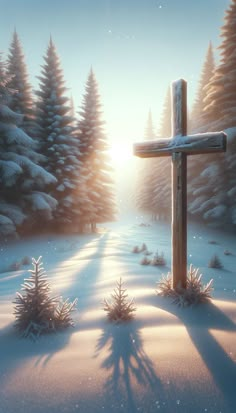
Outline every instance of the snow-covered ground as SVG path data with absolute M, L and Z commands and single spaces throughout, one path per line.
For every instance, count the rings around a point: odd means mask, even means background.
M 125 222 L 108 225 L 97 234 L 65 236 L 43 236 L 0 246 L 0 413 L 53 413 L 72 412 L 91 413 L 134 412 L 151 413 L 159 411 L 171 413 L 236 413 L 236 327 L 236 237 L 195 225 L 188 225 L 188 260 L 203 273 L 204 283 L 214 278 L 213 302 L 198 307 L 185 309 L 178 308 L 167 299 L 155 296 L 155 284 L 162 274 L 170 271 L 170 227 L 163 223 L 153 223 L 149 226 L 139 226 L 143 219 L 134 216 Z M 22 266 L 18 271 L 9 271 L 9 266 L 26 256 L 38 258 L 39 254 L 43 256 L 44 267 L 55 292 L 71 299 L 78 297 L 78 311 L 74 312 L 75 327 L 64 332 L 41 337 L 37 342 L 18 338 L 13 327 L 13 300 L 31 265 Z M 137 309 L 135 320 L 125 325 L 113 325 L 108 323 L 101 304 L 104 297 L 109 298 L 117 280 L 122 277 L 130 297 L 134 297 Z M 142 255 L 130 252 L 135 245 L 141 245 L 145 241 L 150 251 L 163 251 L 167 262 L 166 268 L 139 265 Z M 223 269 L 208 269 L 208 261 L 216 252 L 224 265 Z M 226 248 L 233 255 L 223 255 Z M 215 240 L 216 244 L 208 243 Z

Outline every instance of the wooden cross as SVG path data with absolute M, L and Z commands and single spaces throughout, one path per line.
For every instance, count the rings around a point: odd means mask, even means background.
M 174 289 L 181 288 L 186 288 L 187 278 L 187 155 L 201 154 L 226 151 L 226 134 L 223 132 L 214 132 L 191 135 L 187 135 L 187 83 L 183 78 L 172 83 L 172 137 L 170 138 L 134 144 L 134 155 L 144 158 L 151 157 L 172 156 L 172 270 L 172 285 Z

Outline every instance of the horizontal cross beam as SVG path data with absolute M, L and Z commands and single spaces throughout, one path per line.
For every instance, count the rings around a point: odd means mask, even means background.
M 182 152 L 188 154 L 186 155 L 201 154 L 219 152 L 226 152 L 226 141 L 227 135 L 223 132 L 210 132 L 206 133 L 184 136 L 176 136 L 173 138 L 164 138 L 153 141 L 147 141 L 140 143 L 134 143 L 134 155 L 143 158 L 152 157 L 156 157 L 169 156 L 176 152 Z

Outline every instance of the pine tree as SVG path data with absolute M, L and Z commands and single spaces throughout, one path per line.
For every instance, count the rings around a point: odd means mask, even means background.
M 210 81 L 214 73 L 215 67 L 214 57 L 213 52 L 212 44 L 210 41 L 208 48 L 200 77 L 199 84 L 195 100 L 192 109 L 191 115 L 191 119 L 189 123 L 189 129 L 191 133 L 195 133 L 195 132 L 200 130 L 205 124 L 206 120 L 205 118 L 206 112 L 204 112 L 204 106 L 208 91 Z
M 7 81 L 6 79 L 5 69 L 6 65 L 3 60 L 2 55 L 2 53 L 0 53 L 0 76 L 1 86 L 3 83 L 5 79 L 8 83 L 10 81 L 10 77 L 8 75 Z
M 208 156 L 206 165 L 200 174 L 200 180 L 198 179 L 192 192 L 195 198 L 190 206 L 190 212 L 199 214 L 205 219 L 215 225 L 220 226 L 224 226 L 228 225 L 232 228 L 236 223 L 236 202 L 235 198 L 236 188 L 236 157 L 235 153 L 236 145 L 236 134 L 235 130 L 230 130 L 227 145 L 227 150 L 226 154 L 212 154 Z M 209 130 L 213 131 L 220 130 L 227 128 L 235 128 L 236 124 L 235 118 L 236 106 L 236 92 L 235 88 L 236 76 L 235 68 L 236 60 L 236 49 L 234 31 L 236 20 L 236 0 L 232 0 L 230 6 L 226 11 L 225 22 L 222 28 L 221 35 L 223 38 L 220 48 L 221 52 L 221 61 L 207 87 L 207 94 L 204 103 L 204 113 L 205 131 Z
M 101 110 L 100 97 L 98 91 L 98 86 L 92 69 L 91 68 L 87 81 L 81 109 L 79 112 L 80 117 L 78 123 L 78 127 L 81 153 L 80 157 L 83 167 L 83 173 L 86 178 L 87 195 L 89 202 L 85 219 L 91 226 L 93 232 L 96 227 L 96 223 L 114 220 L 115 214 L 115 206 L 113 186 L 112 171 L 108 154 L 108 145 L 106 137 L 103 130 L 103 122 L 101 118 Z
M 48 332 L 73 325 L 73 321 L 71 317 L 71 313 L 76 305 L 77 299 L 70 303 L 67 301 L 61 303 L 59 297 L 50 297 L 50 291 L 51 289 L 46 276 L 41 259 L 43 257 L 39 257 L 38 260 L 32 259 L 33 270 L 29 270 L 30 274 L 31 274 L 29 278 L 25 279 L 22 288 L 22 293 L 17 292 L 16 298 L 14 302 L 15 306 L 14 312 L 16 320 L 15 325 L 16 329 L 21 333 L 23 337 L 28 337 L 34 339 L 43 333 Z
M 163 138 L 166 138 L 171 137 L 172 132 L 171 127 L 171 90 L 168 86 L 164 102 L 163 109 L 161 116 L 160 126 L 158 135 Z
M 70 99 L 70 108 L 69 115 L 73 118 L 75 118 L 75 109 L 73 97 L 71 94 Z
M 151 206 L 152 194 L 151 182 L 152 180 L 153 166 L 156 160 L 150 159 L 141 159 L 139 163 L 140 167 L 138 171 L 135 195 L 135 199 L 136 207 L 141 211 L 145 213 L 152 213 L 150 206 Z M 154 127 L 153 123 L 151 110 L 149 110 L 147 121 L 147 124 L 145 129 L 144 138 L 146 141 L 150 140 L 154 140 L 156 136 L 155 137 Z
M 226 11 L 224 22 L 221 31 L 222 42 L 219 48 L 221 51 L 221 61 L 215 72 L 214 76 L 209 85 L 209 90 L 204 108 L 209 125 L 210 130 L 217 130 L 228 129 L 227 149 L 226 154 L 220 156 L 221 166 L 219 173 L 225 177 L 222 181 L 222 187 L 220 188 L 224 202 L 222 209 L 221 222 L 223 224 L 228 223 L 231 228 L 235 228 L 236 222 L 236 133 L 235 129 L 236 125 L 236 120 L 235 116 L 236 110 L 236 91 L 235 87 L 236 77 L 235 69 L 236 59 L 235 29 L 236 19 L 236 0 L 231 0 L 231 3 Z
M 15 90 L 10 106 L 10 107 L 14 112 L 19 113 L 24 115 L 22 126 L 23 130 L 27 132 L 31 137 L 34 133 L 33 110 L 33 102 L 31 89 L 31 85 L 29 84 L 28 77 L 27 68 L 25 63 L 25 59 L 21 44 L 16 29 L 13 34 L 13 38 L 9 49 L 8 60 L 7 72 L 11 79 L 8 85 L 11 89 Z
M 144 139 L 147 140 L 153 140 L 157 137 L 156 136 L 154 129 L 152 114 L 151 110 L 149 110 L 148 115 L 147 123 L 144 135 Z
M 235 66 L 236 62 L 235 26 L 236 22 L 236 0 L 231 0 L 231 3 L 229 7 L 226 11 L 225 22 L 221 30 L 221 36 L 223 40 L 219 48 L 221 51 L 221 60 L 219 65 L 215 70 L 214 74 L 208 86 L 208 92 L 205 101 L 204 109 L 207 122 L 212 130 L 216 130 L 233 127 L 235 126 L 236 96 L 235 84 L 236 80 Z
M 18 230 L 22 231 L 43 223 L 51 219 L 53 210 L 56 206 L 56 200 L 44 192 L 49 185 L 56 181 L 54 177 L 38 165 L 41 157 L 35 150 L 35 143 L 19 126 L 22 121 L 22 115 L 16 113 L 9 108 L 13 94 L 13 91 L 7 87 L 10 79 L 6 74 L 2 65 L 1 69 L 0 94 L 0 135 L 1 135 L 0 148 L 0 237 L 11 236 L 16 236 Z
M 223 268 L 223 266 L 220 259 L 219 258 L 215 253 L 211 258 L 208 264 L 208 267 L 211 268 L 219 268 L 219 269 Z
M 171 161 L 169 157 L 161 157 L 155 159 L 154 165 L 151 185 L 152 189 L 152 201 L 151 203 L 154 214 L 160 218 L 169 219 L 171 212 Z M 168 87 L 162 113 L 159 134 L 160 138 L 166 138 L 171 136 L 171 96 L 170 89 Z
M 41 76 L 38 77 L 40 82 L 39 89 L 36 93 L 38 97 L 37 106 L 37 120 L 41 151 L 45 157 L 45 168 L 57 178 L 57 185 L 51 188 L 51 192 L 58 202 L 58 206 L 55 215 L 55 224 L 60 225 L 70 224 L 80 227 L 85 211 L 85 183 L 81 173 L 81 163 L 79 160 L 80 154 L 78 137 L 74 137 L 74 129 L 73 124 L 74 118 L 70 116 L 71 108 L 69 102 L 69 98 L 65 95 L 66 89 L 59 58 L 54 44 L 51 37 L 49 43 L 42 68 Z
M 134 314 L 133 314 L 136 310 L 133 299 L 129 301 L 127 298 L 128 294 L 126 293 L 126 289 L 123 288 L 123 283 L 121 277 L 118 283 L 117 281 L 117 286 L 112 295 L 111 294 L 112 300 L 110 303 L 108 300 L 104 299 L 104 310 L 105 312 L 106 310 L 109 321 L 113 321 L 117 322 L 128 321 L 134 318 Z
M 231 128 L 226 130 L 227 134 L 227 152 L 224 157 L 225 163 L 224 161 L 225 172 L 227 175 L 227 198 L 228 208 L 227 212 L 228 222 L 231 228 L 236 228 L 236 132 L 235 128 Z
M 207 97 L 209 90 L 209 84 L 212 77 L 214 73 L 215 67 L 212 45 L 210 41 L 206 55 L 201 74 L 197 93 L 196 98 L 194 102 L 191 114 L 190 127 L 190 133 L 194 133 L 202 130 L 205 131 L 205 125 L 207 122 L 206 117 L 206 113 L 204 110 L 204 103 Z M 193 156 L 188 156 L 188 207 L 190 214 L 196 215 L 196 210 L 195 206 L 196 198 L 196 188 L 199 189 L 199 183 L 203 181 L 199 178 L 202 172 L 208 165 L 208 160 L 211 159 L 211 155 L 206 155 L 203 157 L 201 155 Z M 201 212 L 199 210 L 199 217 L 201 216 Z M 201 202 L 199 206 L 201 209 Z

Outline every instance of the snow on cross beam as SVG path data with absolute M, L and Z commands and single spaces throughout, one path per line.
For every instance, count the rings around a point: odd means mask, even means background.
M 171 268 L 173 289 L 186 288 L 187 280 L 187 155 L 194 155 L 207 153 L 226 152 L 226 141 L 227 137 L 224 132 L 212 132 L 193 135 L 187 135 L 187 83 L 183 78 L 172 83 L 172 137 L 170 138 L 134 144 L 134 155 L 142 158 L 168 156 L 172 156 L 172 270 Z
M 139 157 L 155 157 L 170 156 L 174 152 L 183 152 L 190 155 L 193 154 L 198 154 L 218 152 L 222 152 L 226 151 L 226 134 L 223 132 L 213 132 L 209 133 L 206 133 L 184 136 L 179 135 L 173 138 L 165 138 L 159 139 L 155 141 L 146 141 L 142 143 L 138 143 L 134 144 L 134 154 Z

